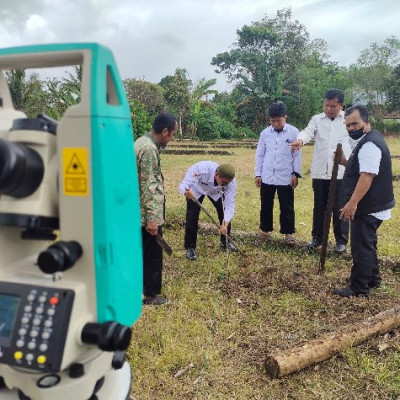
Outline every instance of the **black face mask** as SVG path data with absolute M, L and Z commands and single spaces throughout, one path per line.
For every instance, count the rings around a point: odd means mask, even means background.
M 356 140 L 360 139 L 364 134 L 364 127 L 362 128 L 354 131 L 348 132 L 348 133 L 351 139 Z

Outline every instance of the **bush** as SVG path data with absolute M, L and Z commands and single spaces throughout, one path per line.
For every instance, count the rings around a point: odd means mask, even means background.
M 210 140 L 217 139 L 221 138 L 219 130 L 216 129 L 217 121 L 216 123 L 217 116 L 208 110 L 204 110 L 199 113 L 197 120 L 197 137 L 201 140 Z
M 143 135 L 151 130 L 152 126 L 152 118 L 147 111 L 145 105 L 138 100 L 133 100 L 130 102 L 131 118 L 133 128 L 134 138 L 136 139 Z
M 371 123 L 373 129 L 379 131 L 384 134 L 400 134 L 400 123 L 399 123 L 394 120 L 390 120 L 388 121 L 372 121 L 372 125 Z

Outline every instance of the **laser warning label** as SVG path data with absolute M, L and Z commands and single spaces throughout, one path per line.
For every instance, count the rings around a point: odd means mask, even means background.
M 88 153 L 86 148 L 63 148 L 62 156 L 63 176 L 64 194 L 74 196 L 86 196 L 89 194 L 88 179 Z

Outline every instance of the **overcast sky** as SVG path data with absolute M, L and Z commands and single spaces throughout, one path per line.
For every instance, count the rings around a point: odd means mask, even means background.
M 274 18 L 278 9 L 291 7 L 294 19 L 305 25 L 312 39 L 321 38 L 327 41 L 331 60 L 345 66 L 355 61 L 361 50 L 368 47 L 373 42 L 382 43 L 385 38 L 395 34 L 400 39 L 400 0 L 394 0 L 242 0 L 19 0 L 0 0 L 0 48 L 31 44 L 63 42 L 82 42 L 95 41 L 110 47 L 114 53 L 122 78 L 140 78 L 157 83 L 164 76 L 173 74 L 177 67 L 186 68 L 193 83 L 202 78 L 218 78 L 217 90 L 228 89 L 223 75 L 217 75 L 210 64 L 212 57 L 229 49 L 236 39 L 236 30 L 261 19 L 265 14 Z

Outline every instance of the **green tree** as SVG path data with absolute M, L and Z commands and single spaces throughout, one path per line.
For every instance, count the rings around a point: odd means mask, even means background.
M 373 115 L 379 122 L 387 111 L 388 81 L 389 83 L 395 67 L 400 61 L 400 41 L 394 36 L 384 40 L 383 44 L 372 43 L 369 47 L 361 52 L 355 64 L 351 65 L 350 71 L 353 82 L 354 92 L 354 97 L 356 102 L 366 102 L 371 109 Z
M 290 9 L 283 9 L 278 11 L 276 17 L 272 18 L 264 17 L 261 21 L 255 22 L 237 31 L 238 38 L 229 52 L 220 53 L 212 59 L 211 64 L 217 67 L 216 72 L 225 74 L 230 82 L 236 85 L 236 105 L 239 121 L 243 122 L 257 130 L 266 124 L 267 120 L 266 110 L 272 101 L 282 97 L 288 79 L 313 51 L 319 51 L 323 40 L 311 42 L 306 28 L 296 20 L 292 21 L 292 13 Z
M 191 115 L 191 121 L 190 125 L 191 131 L 191 135 L 196 138 L 197 132 L 198 122 L 201 112 L 204 108 L 206 106 L 210 108 L 211 104 L 208 99 L 208 96 L 217 94 L 219 92 L 216 90 L 210 89 L 211 86 L 215 85 L 216 79 L 207 80 L 203 77 L 196 85 L 190 93 Z
M 166 101 L 164 97 L 165 89 L 159 85 L 152 83 L 146 81 L 141 79 L 125 79 L 123 82 L 127 96 L 129 101 L 135 100 L 139 102 L 144 105 L 147 111 L 151 116 L 155 116 L 166 108 Z
M 346 105 L 352 102 L 351 96 L 347 93 L 351 84 L 346 69 L 337 65 L 336 63 L 324 60 L 317 52 L 310 56 L 288 77 L 281 100 L 284 101 L 288 108 L 288 122 L 296 126 L 300 129 L 306 126 L 311 116 L 321 112 L 324 94 L 328 88 L 338 88 L 342 90 L 346 93 L 345 101 Z
M 25 69 L 21 69 L 19 70 L 11 70 L 5 72 L 14 108 L 23 112 L 29 117 L 36 117 L 38 113 L 43 112 L 46 107 L 46 102 L 43 84 L 40 80 L 38 74 L 32 74 L 28 76 Z
M 165 90 L 164 96 L 170 110 L 177 116 L 179 127 L 179 135 L 182 140 L 183 137 L 183 131 L 182 127 L 184 119 L 190 115 L 191 103 L 191 98 L 190 89 L 193 82 L 187 77 L 187 69 L 177 68 L 174 75 L 169 75 L 161 79 L 159 85 L 163 87 Z
M 129 102 L 130 106 L 131 116 L 134 138 L 136 139 L 141 136 L 150 131 L 152 127 L 152 122 L 154 118 L 148 112 L 145 104 L 142 103 L 138 100 L 134 99 Z
M 389 111 L 399 111 L 400 109 L 400 64 L 394 68 L 394 69 L 388 81 L 387 88 L 388 86 L 387 96 L 388 94 L 388 101 Z

